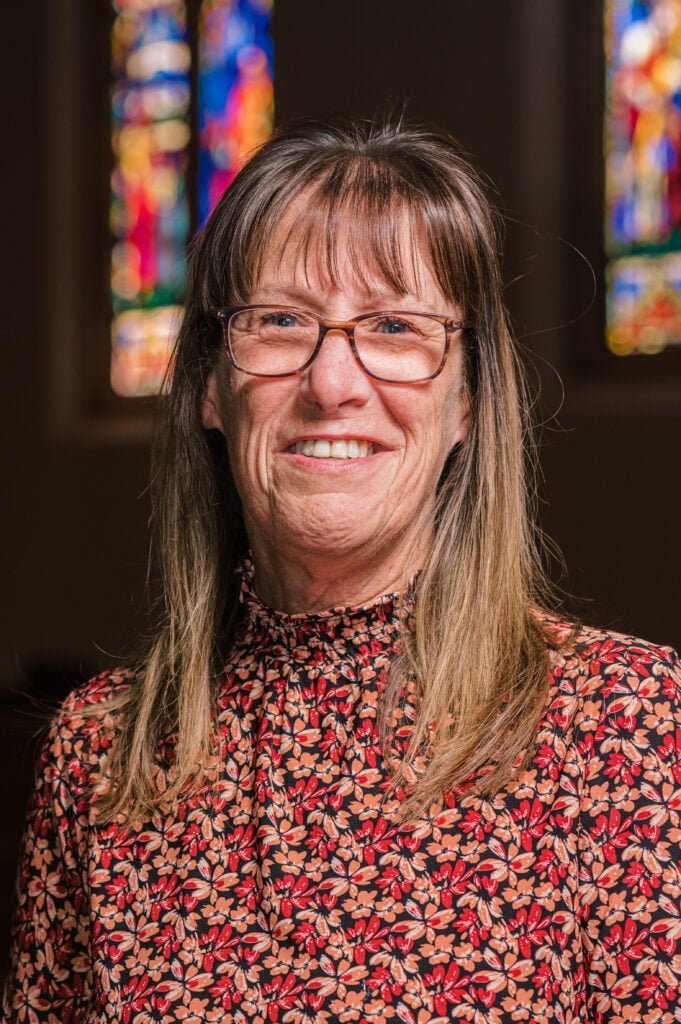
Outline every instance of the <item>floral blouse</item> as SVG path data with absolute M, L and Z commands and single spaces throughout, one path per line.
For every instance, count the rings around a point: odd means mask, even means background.
M 399 826 L 378 805 L 387 780 L 376 730 L 377 703 L 398 636 L 397 594 L 387 594 L 368 605 L 289 615 L 264 606 L 254 590 L 252 562 L 241 564 L 241 616 L 238 635 L 220 681 L 218 712 L 221 758 L 210 784 L 169 816 L 156 812 L 132 831 L 122 819 L 96 826 L 84 790 L 101 772 L 115 729 L 114 718 L 84 719 L 79 710 L 132 683 L 129 671 L 105 672 L 72 692 L 55 715 L 40 750 L 19 865 L 10 970 L 4 989 L 2 1021 L 62 1024 L 150 1024 L 154 1022 L 261 1024 L 432 1024 L 457 1020 L 482 1024 L 570 1022 L 666 1024 L 681 1020 L 681 672 L 675 651 L 616 633 L 583 627 L 569 653 L 552 651 L 552 674 L 532 764 L 489 800 L 458 789 L 429 815 Z

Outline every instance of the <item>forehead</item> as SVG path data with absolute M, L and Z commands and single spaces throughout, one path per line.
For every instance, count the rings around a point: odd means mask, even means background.
M 385 208 L 382 216 L 376 216 L 376 211 L 352 208 L 351 204 L 332 211 L 300 198 L 273 227 L 258 256 L 253 275 L 253 292 L 280 286 L 300 293 L 317 290 L 349 292 L 367 300 L 392 297 L 444 296 L 436 277 L 424 229 L 414 212 L 404 208 Z

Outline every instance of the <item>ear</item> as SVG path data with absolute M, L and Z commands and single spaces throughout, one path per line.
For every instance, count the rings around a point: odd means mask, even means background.
M 216 372 L 214 369 L 209 375 L 202 403 L 202 422 L 205 429 L 216 429 L 224 434 L 224 430 L 220 408 L 217 385 Z

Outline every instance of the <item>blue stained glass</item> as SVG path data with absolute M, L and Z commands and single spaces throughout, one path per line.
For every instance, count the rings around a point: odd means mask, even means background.
M 201 10 L 199 46 L 199 195 L 198 199 L 199 221 L 202 225 L 222 193 L 250 153 L 265 141 L 272 130 L 273 112 L 273 52 L 270 31 L 273 0 L 204 0 Z

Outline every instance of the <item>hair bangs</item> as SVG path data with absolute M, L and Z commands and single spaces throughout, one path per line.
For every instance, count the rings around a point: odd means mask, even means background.
M 350 164 L 332 167 L 328 174 L 312 183 L 302 194 L 297 188 L 289 202 L 285 196 L 271 209 L 267 224 L 260 223 L 248 246 L 247 261 L 253 291 L 258 286 L 265 256 L 275 251 L 277 269 L 288 256 L 301 268 L 306 285 L 311 287 L 309 266 L 313 265 L 322 282 L 340 290 L 346 284 L 339 260 L 341 250 L 354 280 L 367 295 L 376 290 L 378 281 L 398 295 L 418 294 L 421 289 L 423 258 L 431 249 L 424 242 L 426 232 L 425 219 L 417 202 L 408 201 L 405 188 L 398 188 L 385 168 L 362 161 L 359 168 Z

